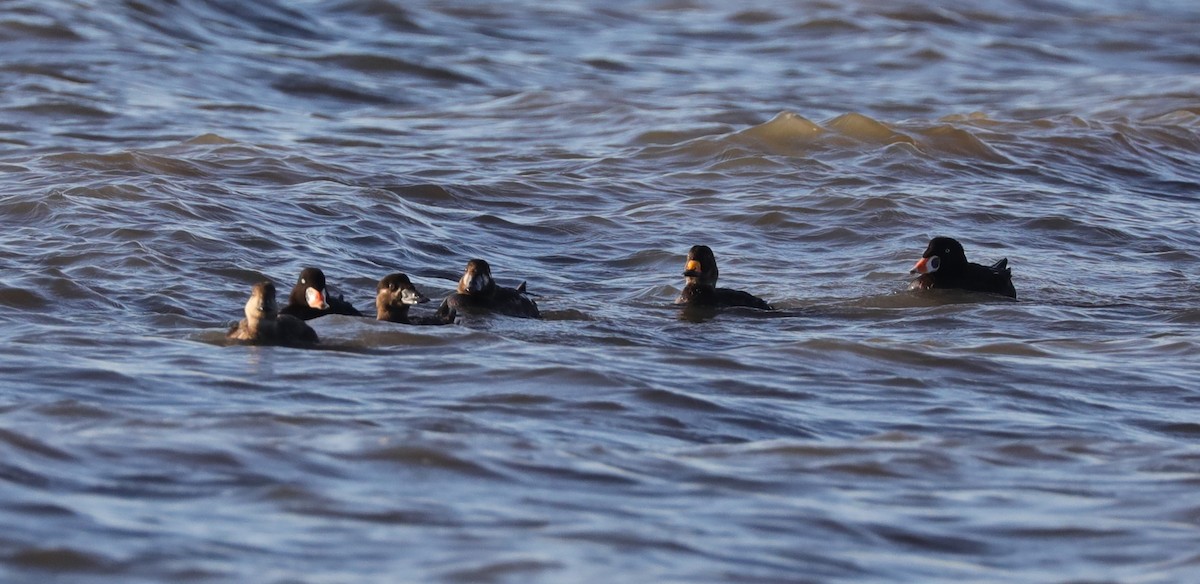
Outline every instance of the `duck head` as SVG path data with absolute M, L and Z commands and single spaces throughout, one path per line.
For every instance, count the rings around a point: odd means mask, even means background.
M 957 240 L 947 237 L 936 237 L 931 239 L 921 258 L 909 272 L 913 274 L 931 274 L 939 271 L 948 272 L 959 270 L 968 265 L 962 245 Z
M 463 275 L 460 279 L 457 288 L 457 293 L 469 295 L 488 295 L 494 291 L 496 284 L 492 278 L 489 264 L 483 259 L 471 259 L 467 264 Z
M 253 285 L 250 297 L 245 306 L 245 314 L 248 321 L 269 320 L 275 320 L 278 314 L 278 308 L 276 302 L 276 288 L 270 281 L 264 281 Z
M 406 274 L 400 273 L 393 273 L 381 279 L 377 286 L 376 306 L 381 312 L 386 308 L 407 310 L 408 306 L 429 302 L 431 300 L 419 292 Z
M 692 285 L 698 284 L 715 287 L 717 282 L 719 273 L 713 251 L 708 246 L 700 245 L 690 247 L 683 274 L 687 284 Z
M 292 303 L 301 303 L 315 309 L 322 310 L 328 309 L 326 286 L 326 278 L 322 271 L 317 268 L 310 267 L 302 270 L 290 298 Z

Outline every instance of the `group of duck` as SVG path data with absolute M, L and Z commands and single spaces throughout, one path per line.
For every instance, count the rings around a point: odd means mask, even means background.
M 515 288 L 500 287 L 492 277 L 490 265 L 484 259 L 470 259 L 458 283 L 456 291 L 445 298 L 434 314 L 421 316 L 409 315 L 410 307 L 431 301 L 414 286 L 407 274 L 395 273 L 385 276 L 376 284 L 376 320 L 413 325 L 446 325 L 456 323 L 459 313 L 493 313 L 525 318 L 541 318 L 540 310 L 528 294 L 524 282 Z M 302 270 L 285 306 L 278 309 L 275 285 L 268 280 L 255 284 L 245 307 L 245 318 L 229 330 L 227 337 L 232 340 L 256 344 L 303 346 L 319 343 L 319 336 L 305 321 L 329 314 L 365 316 L 341 296 L 331 296 L 327 290 L 325 274 L 319 269 L 310 267 Z M 909 286 L 913 289 L 955 289 L 996 294 L 1017 298 L 1006 257 L 989 266 L 968 262 L 961 243 L 950 237 L 934 237 L 909 273 L 920 274 Z M 677 305 L 716 308 L 743 307 L 761 310 L 775 310 L 767 301 L 744 291 L 717 287 L 718 270 L 714 253 L 708 246 L 696 245 L 689 249 L 683 273 L 686 283 L 675 301 Z

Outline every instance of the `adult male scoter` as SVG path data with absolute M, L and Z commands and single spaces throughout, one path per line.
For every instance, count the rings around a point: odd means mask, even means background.
M 702 306 L 722 308 L 727 307 L 747 307 L 765 310 L 773 310 L 772 306 L 762 299 L 743 291 L 716 287 L 719 273 L 713 251 L 708 246 L 696 245 L 690 248 L 684 270 L 685 286 L 674 303 L 689 306 Z
M 921 258 L 909 272 L 922 274 L 910 284 L 910 289 L 958 289 L 999 294 L 1016 298 L 1016 292 L 1011 280 L 1011 270 L 1007 265 L 1007 258 L 1001 259 L 989 266 L 968 262 L 962 245 L 955 239 L 948 237 L 934 237 L 929 243 Z
M 364 316 L 340 296 L 332 297 L 327 292 L 325 275 L 319 268 L 309 267 L 302 270 L 289 296 L 288 303 L 279 313 L 294 316 L 303 320 L 308 320 L 329 314 L 337 314 L 353 316 Z

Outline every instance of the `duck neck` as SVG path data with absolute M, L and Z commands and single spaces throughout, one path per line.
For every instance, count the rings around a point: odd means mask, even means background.
M 688 282 L 680 293 L 675 304 L 700 304 L 709 303 L 714 301 L 715 287 L 710 284 L 695 282 Z
M 265 334 L 271 334 L 275 329 L 277 322 L 276 318 L 274 314 L 257 314 L 253 315 L 247 315 L 246 322 L 246 328 L 252 334 L 257 336 Z
M 391 322 L 408 323 L 408 305 L 402 305 L 398 307 L 389 304 L 381 300 L 377 300 L 377 320 Z
M 259 337 L 262 326 L 262 320 L 256 316 L 251 316 L 247 315 L 242 325 L 243 331 L 249 338 Z

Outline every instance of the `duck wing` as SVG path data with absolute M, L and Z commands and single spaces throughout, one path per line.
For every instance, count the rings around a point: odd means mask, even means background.
M 969 290 L 994 293 L 1016 298 L 1016 292 L 1011 280 L 1011 270 L 1008 266 L 1008 260 L 1004 258 L 989 266 L 977 264 L 969 264 L 967 273 L 963 274 L 962 279 L 953 286 Z
M 764 310 L 773 310 L 772 306 L 762 299 L 747 292 L 743 291 L 725 288 L 717 288 L 716 291 L 718 305 L 732 307 L 737 306 L 754 308 Z
M 1000 274 L 1007 275 L 1011 275 L 1011 269 L 1007 267 L 1008 262 L 1007 258 L 1002 258 L 994 263 L 990 268 L 992 270 Z
M 336 297 L 331 296 L 326 300 L 330 307 L 324 312 L 327 314 L 335 314 L 353 316 L 363 316 L 361 312 L 354 308 L 350 302 L 344 300 L 341 294 Z

